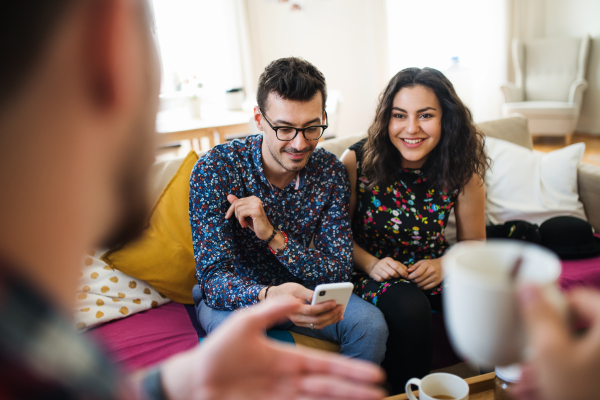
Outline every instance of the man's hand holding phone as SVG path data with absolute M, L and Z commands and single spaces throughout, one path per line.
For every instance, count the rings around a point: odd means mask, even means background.
M 289 315 L 289 319 L 296 325 L 313 329 L 322 329 L 329 325 L 337 323 L 343 319 L 344 307 L 338 304 L 333 300 L 313 305 L 308 303 L 312 301 L 314 292 L 297 283 L 290 282 L 277 286 L 273 286 L 269 288 L 267 295 L 269 299 L 280 296 L 285 297 L 291 296 L 304 301 L 307 303 L 299 307 L 293 314 Z M 262 289 L 259 295 L 259 300 L 264 300 L 265 289 Z

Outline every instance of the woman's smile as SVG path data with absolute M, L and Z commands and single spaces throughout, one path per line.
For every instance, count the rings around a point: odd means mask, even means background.
M 426 139 L 427 138 L 417 138 L 413 139 L 405 138 L 400 138 L 400 139 L 404 144 L 406 147 L 411 148 L 415 148 L 420 146 Z

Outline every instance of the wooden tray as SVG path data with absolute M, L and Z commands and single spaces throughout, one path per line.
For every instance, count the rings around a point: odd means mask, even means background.
M 493 372 L 486 374 L 465 379 L 470 388 L 469 395 L 469 400 L 493 400 L 494 398 L 495 373 Z M 407 394 L 403 394 L 386 398 L 386 400 L 408 400 Z M 418 398 L 418 391 L 413 392 Z

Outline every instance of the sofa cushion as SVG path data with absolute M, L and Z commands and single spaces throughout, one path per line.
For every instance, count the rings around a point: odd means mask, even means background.
M 322 142 L 319 142 L 318 146 L 323 148 L 340 158 L 344 151 L 348 149 L 350 146 L 366 137 L 366 132 L 354 135 L 341 137 L 330 140 L 326 140 Z
M 139 239 L 132 241 L 117 249 L 109 250 L 102 258 L 108 265 L 129 275 L 145 281 L 172 300 L 184 304 L 193 304 L 192 289 L 197 282 L 190 223 L 188 218 L 189 186 L 189 181 L 192 169 L 198 159 L 197 154 L 192 150 L 181 164 L 176 172 L 162 192 L 150 214 L 148 227 L 144 231 Z
M 532 151 L 502 140 L 486 137 L 486 151 L 492 160 L 492 167 L 487 172 L 485 178 L 486 194 L 486 211 L 490 224 L 501 224 L 510 220 L 524 220 L 538 225 L 555 216 L 572 216 L 586 220 L 583 204 L 579 201 L 577 179 L 577 171 L 586 145 L 579 143 L 548 153 Z
M 600 207 L 598 206 L 600 203 L 600 166 L 585 163 L 581 163 L 578 169 L 578 186 L 580 199 L 584 205 L 586 214 L 588 221 L 594 228 L 596 232 L 600 232 Z
M 175 158 L 171 158 L 154 163 L 151 168 L 149 185 L 150 189 L 150 200 L 151 204 L 155 204 L 162 192 L 178 170 L 185 157 L 179 157 Z
M 529 149 L 533 149 L 533 141 L 528 129 L 528 120 L 523 116 L 516 116 L 507 117 L 478 123 L 477 128 L 487 137 L 491 137 L 504 140 L 524 147 Z
M 84 257 L 83 264 L 80 274 L 72 322 L 77 330 L 83 331 L 115 319 L 123 318 L 136 313 L 160 306 L 170 301 L 170 300 L 156 291 L 152 286 L 145 282 L 129 276 L 120 271 L 113 269 L 99 259 L 105 251 L 99 250 L 92 250 Z

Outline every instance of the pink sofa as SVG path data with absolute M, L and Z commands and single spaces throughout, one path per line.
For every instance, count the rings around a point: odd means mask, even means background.
M 198 345 L 199 337 L 206 336 L 197 323 L 193 306 L 187 306 L 171 302 L 162 306 L 135 314 L 129 317 L 109 322 L 92 329 L 85 333 L 94 337 L 106 350 L 110 358 L 131 370 L 148 367 L 160 362 L 173 355 L 192 348 Z
M 112 359 L 130 370 L 148 367 L 162 361 L 170 356 L 192 348 L 199 344 L 199 339 L 204 337 L 205 333 L 196 321 L 194 307 L 171 302 L 160 307 L 136 314 L 126 318 L 113 321 L 90 330 L 86 334 L 93 335 L 105 348 Z M 583 285 L 600 289 L 600 257 L 587 259 L 563 261 L 563 270 L 560 281 L 561 288 L 566 291 Z M 434 338 L 434 357 L 432 369 L 443 368 L 461 362 L 457 355 L 452 351 L 446 333 L 442 314 L 433 314 Z

